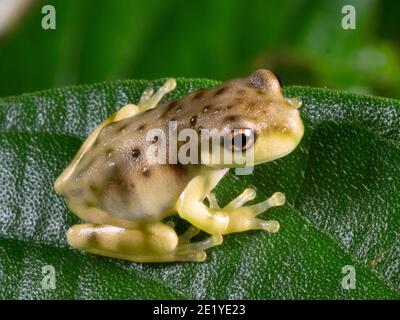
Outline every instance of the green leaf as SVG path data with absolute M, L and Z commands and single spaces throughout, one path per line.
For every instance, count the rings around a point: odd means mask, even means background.
M 333 298 L 356 299 L 363 298 L 400 299 L 400 165 L 400 101 L 355 95 L 320 89 L 301 87 L 289 87 L 284 94 L 303 99 L 302 116 L 306 125 L 306 132 L 301 144 L 293 153 L 282 159 L 255 167 L 254 174 L 247 176 L 228 175 L 216 189 L 221 205 L 249 186 L 256 187 L 259 201 L 279 190 L 287 194 L 288 202 L 284 207 L 270 209 L 264 216 L 279 220 L 282 228 L 277 234 L 255 231 L 226 236 L 222 245 L 208 251 L 208 257 L 205 263 L 140 264 L 100 257 L 72 249 L 66 244 L 65 231 L 79 220 L 66 209 L 64 200 L 53 191 L 54 180 L 71 159 L 88 133 L 107 116 L 128 102 L 136 102 L 144 87 L 161 85 L 161 80 L 152 82 L 140 81 L 121 81 L 45 91 L 0 100 L 0 281 L 0 298 L 122 298 L 200 299 L 205 298 L 290 299 Z M 179 79 L 177 88 L 166 100 L 179 97 L 196 88 L 214 86 L 216 81 Z M 353 265 L 356 273 L 356 289 L 342 289 L 342 266 Z M 42 267 L 52 265 L 56 272 L 56 290 L 44 289 L 41 284 L 44 276 Z

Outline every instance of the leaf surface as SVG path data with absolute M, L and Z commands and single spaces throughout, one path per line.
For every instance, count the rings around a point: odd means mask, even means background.
M 208 251 L 208 257 L 205 263 L 139 264 L 91 255 L 69 248 L 65 238 L 65 231 L 79 220 L 68 211 L 63 200 L 53 189 L 54 180 L 72 158 L 87 135 L 107 116 L 125 104 L 137 102 L 145 87 L 161 85 L 162 80 L 150 81 L 128 80 L 44 91 L 0 99 L 0 252 L 0 298 L 153 299 L 312 299 L 357 299 L 361 298 L 400 299 L 400 101 L 342 93 L 328 90 L 304 87 L 290 87 L 285 90 L 285 96 L 297 96 L 303 100 L 302 114 L 306 127 L 305 135 L 299 147 L 291 154 L 276 161 L 257 166 L 253 174 L 248 176 L 228 175 L 216 189 L 220 204 L 224 204 L 249 185 L 258 191 L 257 202 L 277 191 L 285 192 L 288 200 L 286 206 L 271 209 L 262 216 L 280 220 L 281 230 L 276 234 L 254 231 L 226 236 L 222 245 Z M 215 85 L 216 81 L 193 79 L 178 79 L 178 89 L 166 97 L 165 101 L 183 96 L 192 90 Z M 354 266 L 356 274 L 356 288 L 348 290 L 342 288 L 342 268 L 347 265 Z M 47 265 L 54 266 L 56 273 L 56 290 L 44 289 L 42 268 Z

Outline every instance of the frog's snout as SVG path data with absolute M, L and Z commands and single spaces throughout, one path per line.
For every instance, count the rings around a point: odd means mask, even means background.
M 304 126 L 300 116 L 299 110 L 295 110 L 295 115 L 292 116 L 288 121 L 290 134 L 296 145 L 300 142 L 304 134 Z
M 289 134 L 294 141 L 296 145 L 299 143 L 303 136 L 304 132 L 304 126 L 298 109 L 302 106 L 302 101 L 298 98 L 285 98 L 285 99 L 287 103 L 290 107 L 291 109 L 285 125 L 284 130 L 285 131 Z

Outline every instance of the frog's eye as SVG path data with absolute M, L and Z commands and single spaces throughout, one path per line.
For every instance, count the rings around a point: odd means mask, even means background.
M 255 140 L 255 136 L 253 130 L 248 128 L 244 128 L 246 129 L 235 129 L 230 133 L 229 137 L 231 141 L 230 142 L 230 146 L 233 151 L 244 151 L 251 147 L 254 144 Z

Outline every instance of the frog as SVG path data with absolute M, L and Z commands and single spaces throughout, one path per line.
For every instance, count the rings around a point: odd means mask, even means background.
M 253 230 L 263 230 L 275 234 L 280 228 L 279 221 L 261 219 L 257 217 L 270 208 L 283 205 L 286 200 L 283 192 L 276 192 L 265 200 L 254 204 L 247 204 L 256 198 L 256 189 L 248 188 L 224 206 L 220 207 L 214 190 L 230 169 L 269 162 L 285 156 L 293 151 L 299 144 L 304 134 L 304 127 L 299 110 L 302 103 L 299 98 L 286 98 L 280 80 L 271 70 L 258 69 L 246 77 L 228 80 L 213 87 L 194 90 L 182 98 L 162 103 L 176 87 L 176 79 L 169 78 L 156 90 L 149 88 L 144 90 L 137 104 L 127 104 L 110 116 L 92 131 L 70 163 L 54 182 L 55 191 L 64 197 L 67 207 L 84 223 L 71 226 L 66 233 L 67 242 L 73 248 L 93 254 L 140 263 L 184 262 L 201 262 L 206 260 L 206 250 L 222 244 L 224 235 Z M 155 163 L 146 158 L 146 150 L 156 142 L 159 138 L 147 139 L 147 132 L 159 128 L 166 129 L 172 121 L 177 131 L 190 128 L 197 132 L 214 128 L 229 133 L 235 147 L 235 141 L 245 142 L 227 152 L 242 153 L 252 151 L 252 163 L 243 162 L 239 163 L 224 161 L 224 156 L 218 161 L 207 161 L 207 154 L 196 163 Z M 179 235 L 168 218 L 175 215 L 188 222 L 189 227 Z M 208 236 L 204 239 L 193 241 L 201 231 Z

